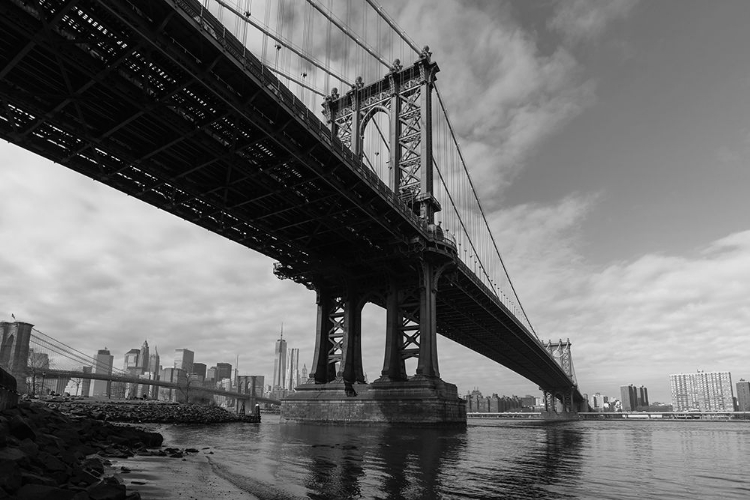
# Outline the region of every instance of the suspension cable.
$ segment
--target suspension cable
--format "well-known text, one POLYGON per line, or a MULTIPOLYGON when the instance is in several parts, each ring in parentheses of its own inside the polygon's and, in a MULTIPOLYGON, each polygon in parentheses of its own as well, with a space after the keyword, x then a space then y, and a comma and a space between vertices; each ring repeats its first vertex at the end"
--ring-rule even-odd
POLYGON ((244 21, 262 32, 300 57, 329 74, 341 82, 351 87, 353 85, 347 79, 333 72, 324 65, 313 58, 304 54, 302 50, 296 47, 292 42, 270 32, 270 30, 253 20, 252 16, 245 16, 234 8, 222 0, 215 0, 216 2, 225 7, 244 21))
POLYGON ((306 0, 312 6, 334 25, 377 60, 387 68, 391 69, 391 64, 379 55, 363 41, 360 40, 359 37, 337 19, 333 14, 325 12, 323 8, 317 4, 314 0, 306 0))
POLYGON ((422 50, 418 48, 416 44, 411 39, 395 22, 385 11, 384 9, 373 0, 366 0, 367 2, 394 31, 415 51, 418 55, 422 53, 422 50))
POLYGON ((489 234, 493 246, 502 266, 505 275, 516 299, 518 305, 534 335, 539 339, 523 306, 513 284, 498 248, 496 241, 489 227, 486 216, 483 209, 472 180, 470 176, 462 153, 457 140, 445 106, 436 83, 434 89, 449 128, 452 138, 458 152, 465 174, 475 198, 483 220, 489 234))

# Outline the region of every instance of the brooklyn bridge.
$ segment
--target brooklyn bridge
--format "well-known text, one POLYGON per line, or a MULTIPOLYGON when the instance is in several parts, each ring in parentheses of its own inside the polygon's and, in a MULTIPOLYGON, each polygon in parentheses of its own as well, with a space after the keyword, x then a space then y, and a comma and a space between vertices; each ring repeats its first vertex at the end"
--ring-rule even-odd
POLYGON ((459 76, 442 74, 428 47, 418 45, 372 0, 362 7, 371 22, 358 23, 316 0, 259 5, 247 0, 3 0, 0 4, 0 138, 276 260, 274 274, 317 291, 316 345, 309 380, 282 404, 282 418, 301 421, 369 421, 450 423, 465 421, 465 409, 454 385, 441 380, 437 339, 438 333, 508 368, 538 385, 545 395, 545 416, 565 419, 588 407, 576 382, 569 342, 543 342, 537 335, 515 291, 483 211, 437 82, 459 76), (366 385, 362 365, 361 310, 369 302, 386 309, 385 347, 381 377, 366 385), (416 373, 406 372, 406 360, 416 359, 416 373))

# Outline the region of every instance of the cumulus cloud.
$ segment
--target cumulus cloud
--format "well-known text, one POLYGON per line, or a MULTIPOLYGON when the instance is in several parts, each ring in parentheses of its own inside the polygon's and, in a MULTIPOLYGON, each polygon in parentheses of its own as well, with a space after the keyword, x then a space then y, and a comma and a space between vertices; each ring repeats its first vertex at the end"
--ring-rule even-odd
MULTIPOLYGON (((503 249, 504 260, 536 332, 543 341, 570 338, 573 344, 573 358, 581 391, 591 394, 597 391, 617 397, 620 385, 634 384, 647 386, 653 399, 670 402, 668 375, 697 369, 731 371, 736 380, 749 375, 741 346, 750 335, 750 279, 750 230, 731 234, 681 255, 649 254, 599 267, 591 265, 583 257, 585 219, 604 202, 602 195, 571 195, 552 204, 529 204, 498 212, 491 219, 494 235, 503 249)), ((442 368, 445 378, 468 390, 475 386, 508 394, 534 393, 536 386, 446 340, 440 339, 442 368), (443 356, 445 345, 451 354, 443 356)))
POLYGON ((0 148, 0 154, 5 160, 0 175, 0 235, 4 247, 0 255, 0 292, 0 320, 10 320, 10 314, 88 354, 107 346, 116 358, 116 366, 121 366, 123 353, 147 340, 151 346, 158 346, 163 366, 171 366, 175 348, 187 348, 196 351, 196 361, 211 364, 234 361, 239 354, 242 373, 272 374, 273 348, 283 321, 290 345, 312 354, 310 329, 315 317, 314 294, 299 285, 277 279, 272 273, 272 261, 254 252, 65 169, 4 144, 0 148))
POLYGON ((395 12, 399 22, 412 38, 430 46, 434 59, 439 65, 438 86, 448 108, 449 115, 460 139, 466 160, 488 208, 497 208, 498 195, 511 183, 528 157, 543 141, 595 101, 595 81, 584 78, 581 65, 567 48, 560 46, 549 54, 542 54, 534 34, 522 28, 509 9, 495 8, 491 17, 477 3, 441 0, 427 3, 409 2, 387 5, 388 9, 395 12))
POLYGON ((549 28, 561 33, 565 40, 570 44, 588 41, 600 37, 609 23, 627 16, 640 0, 567 0, 558 3, 555 14, 548 22, 549 28))

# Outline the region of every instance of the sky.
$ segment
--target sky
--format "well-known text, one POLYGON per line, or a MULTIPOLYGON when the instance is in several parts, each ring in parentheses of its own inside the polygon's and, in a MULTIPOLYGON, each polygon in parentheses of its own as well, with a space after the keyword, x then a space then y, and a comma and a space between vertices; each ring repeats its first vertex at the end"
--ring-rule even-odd
MULTIPOLYGON (((733 381, 750 378, 746 349, 750 333, 750 55, 750 2, 600 0, 526 1, 389 0, 381 4, 419 45, 428 45, 441 69, 438 82, 494 235, 519 296, 540 339, 570 339, 580 392, 618 396, 620 385, 647 386, 651 401, 670 402, 668 374, 698 371, 731 371, 733 381)), ((107 346, 121 367, 124 353, 148 340, 170 367, 176 347, 194 350, 196 363, 238 362, 240 374, 272 375, 274 347, 282 328, 289 347, 300 348, 300 361, 310 367, 314 347, 315 294, 299 285, 275 278, 270 259, 5 142, 0 142, 0 320, 27 321, 43 332, 90 354, 107 346)), ((540 394, 536 385, 476 353, 439 336, 438 343, 441 378, 457 385, 461 395, 477 387, 485 394, 540 394)), ((383 360, 386 312, 368 304, 363 313, 364 368, 370 381, 379 376, 383 360)))

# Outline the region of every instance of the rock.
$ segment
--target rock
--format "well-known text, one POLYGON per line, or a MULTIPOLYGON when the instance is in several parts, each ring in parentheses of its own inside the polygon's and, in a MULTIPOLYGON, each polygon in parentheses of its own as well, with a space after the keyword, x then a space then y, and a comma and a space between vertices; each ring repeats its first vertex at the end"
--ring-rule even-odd
POLYGON ((126 489, 124 485, 120 484, 113 484, 105 482, 101 482, 88 488, 86 491, 91 500, 125 500, 126 496, 126 489))
POLYGON ((18 448, 20 450, 30 458, 37 458, 39 451, 39 446, 35 442, 28 438, 27 438, 19 443, 18 448))
POLYGON ((65 471, 68 467, 64 462, 52 455, 46 452, 40 452, 36 460, 48 471, 65 471))
POLYGON ((94 472, 100 475, 104 473, 104 465, 102 462, 102 460, 96 457, 92 457, 85 460, 82 464, 83 468, 94 472))
POLYGON ((20 477, 22 484, 36 484, 49 486, 56 487, 57 483, 51 478, 42 476, 28 472, 21 472, 20 477))
POLYGON ((11 460, 0 460, 0 491, 4 490, 7 491, 14 491, 22 486, 22 481, 21 470, 17 461, 11 460))
POLYGON ((73 491, 56 487, 34 484, 28 484, 21 487, 16 493, 17 500, 72 500, 77 493, 73 491))
POLYGON ((27 438, 34 440, 36 440, 36 434, 27 421, 18 415, 14 415, 10 420, 9 425, 10 436, 11 435, 21 441, 27 438))

